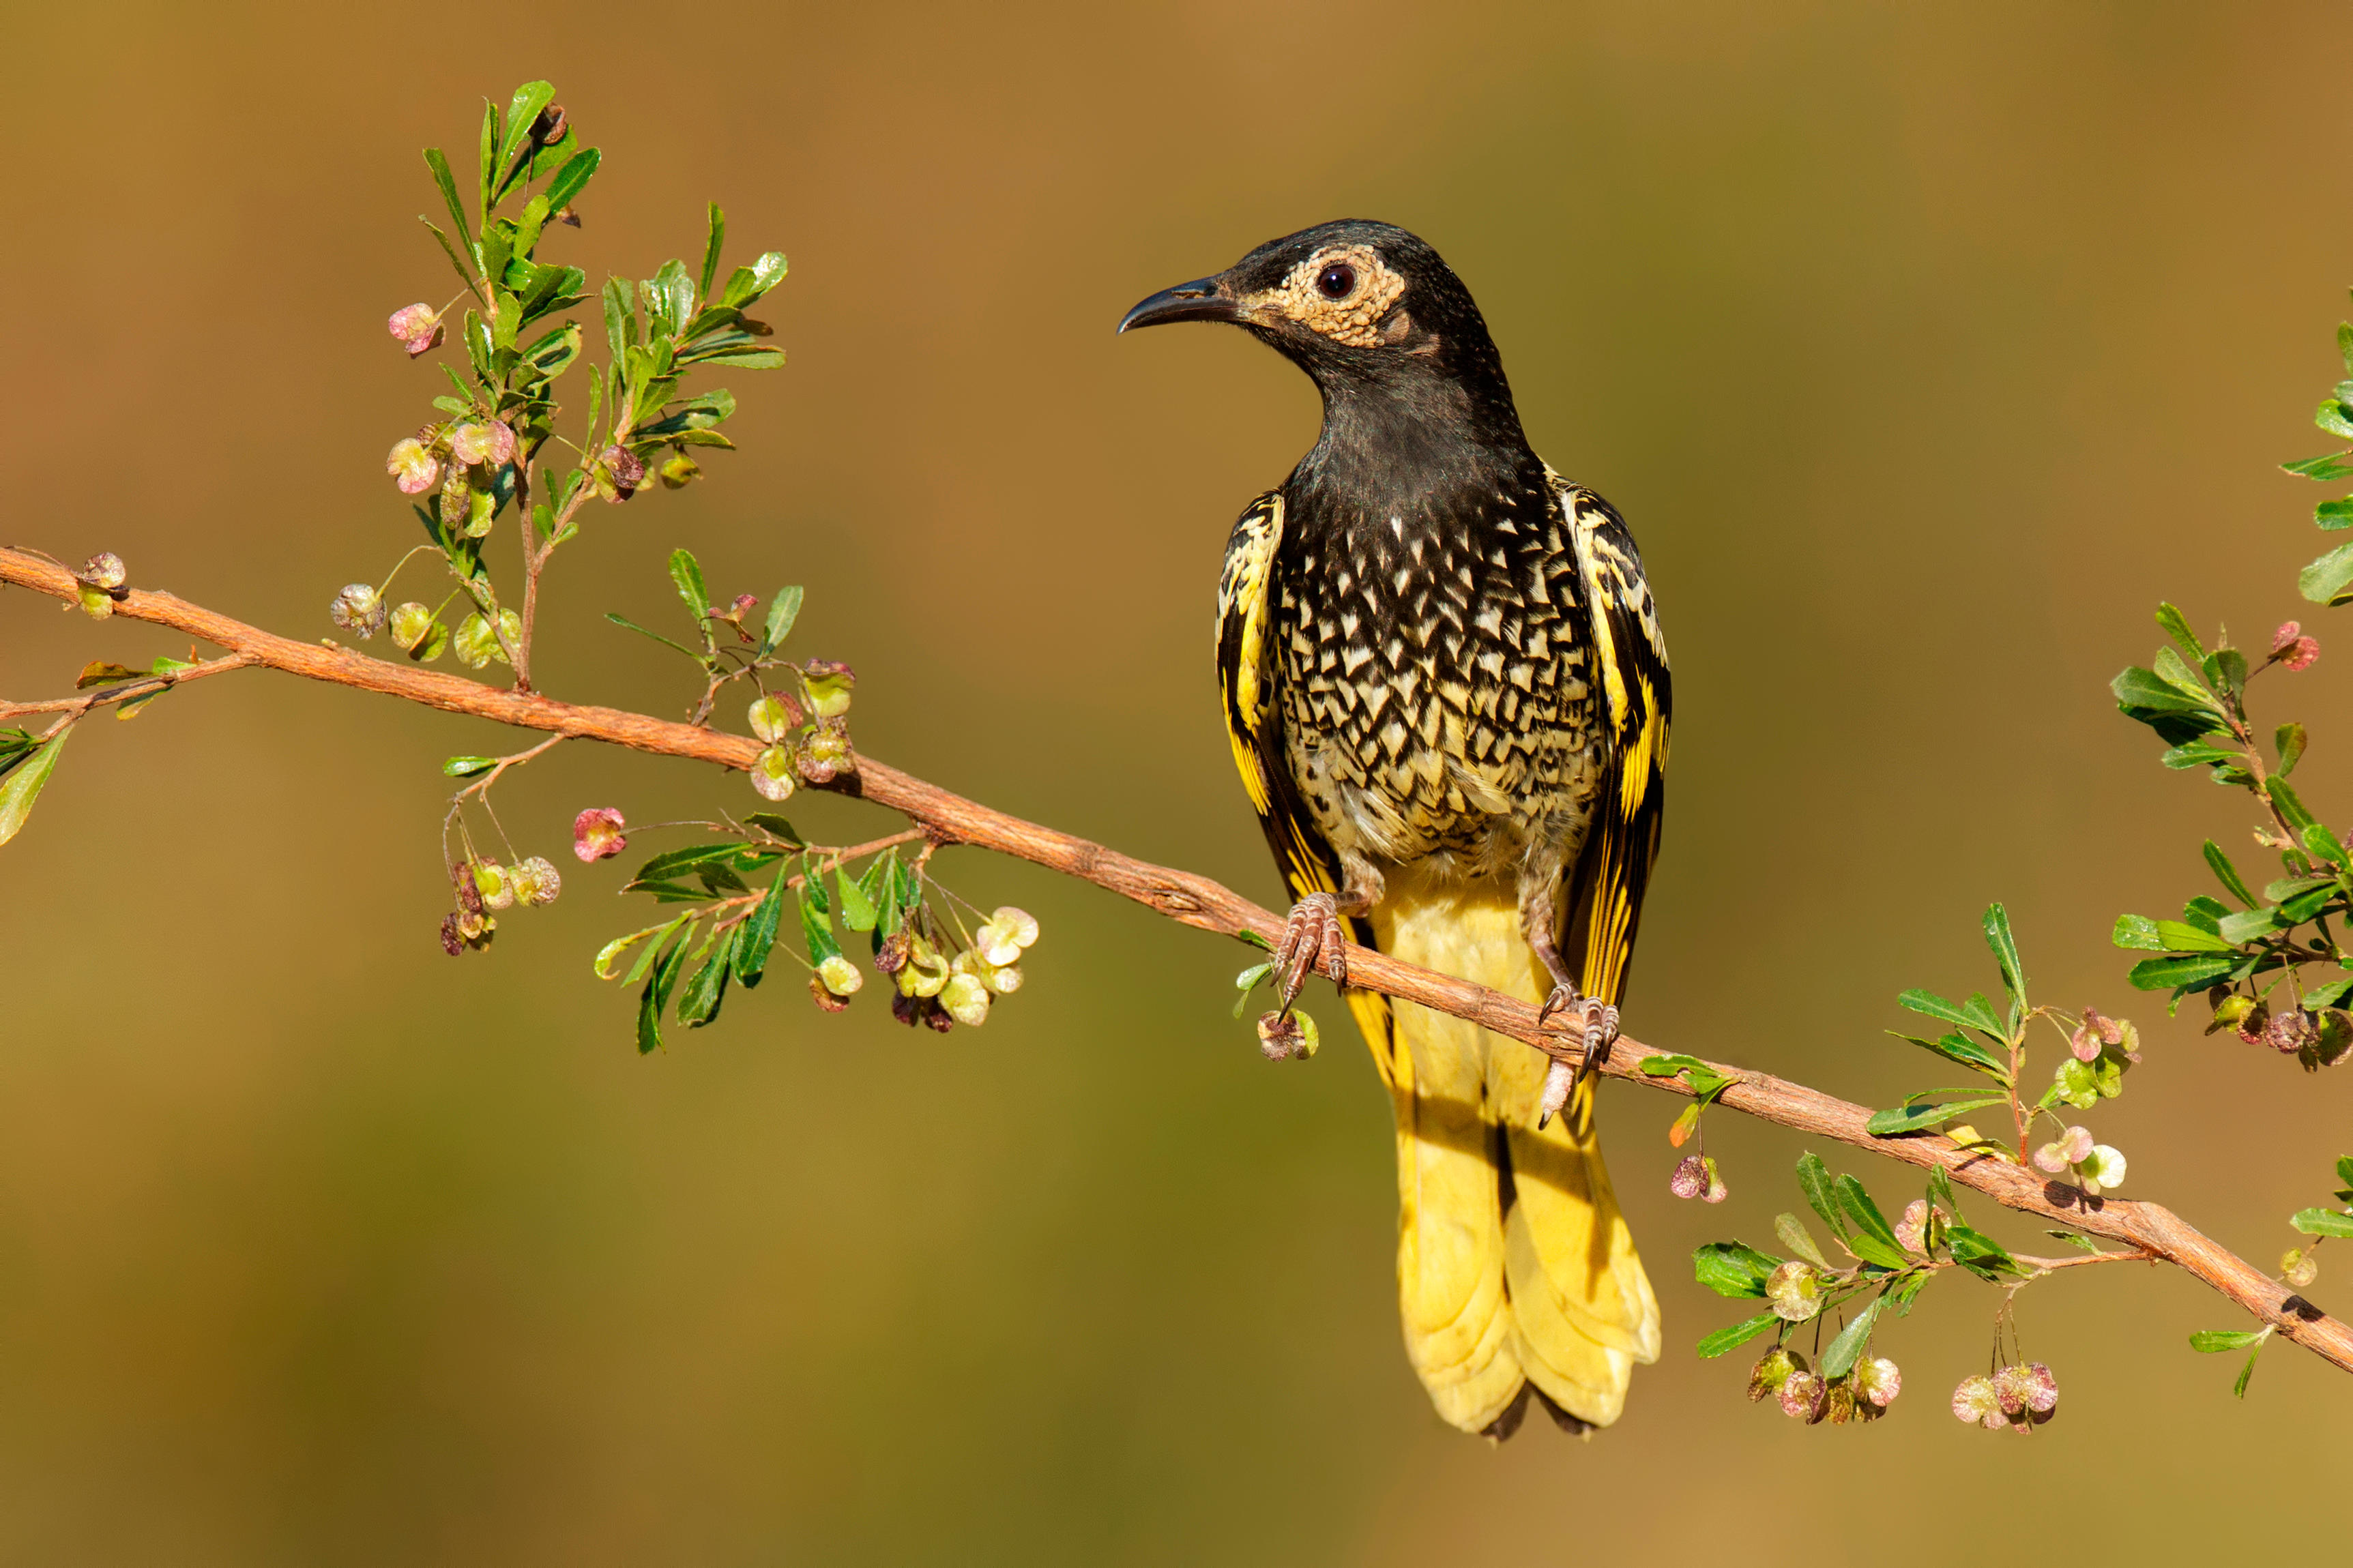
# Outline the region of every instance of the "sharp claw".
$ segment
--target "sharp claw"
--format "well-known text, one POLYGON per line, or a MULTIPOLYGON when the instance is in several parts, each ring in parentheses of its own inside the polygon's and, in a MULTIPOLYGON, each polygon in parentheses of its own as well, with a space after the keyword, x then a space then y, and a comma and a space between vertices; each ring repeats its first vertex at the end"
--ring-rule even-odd
POLYGON ((1296 902, 1286 919, 1284 936, 1273 960, 1282 975, 1282 998, 1284 1010, 1291 1006, 1309 974, 1321 970, 1338 983, 1345 983, 1345 937, 1336 910, 1336 901, 1331 894, 1314 893, 1296 902))
POLYGON ((1578 1076, 1565 1062, 1556 1059, 1550 1063, 1541 1095, 1537 1128, 1543 1130, 1552 1118, 1565 1108, 1572 1093, 1578 1076))

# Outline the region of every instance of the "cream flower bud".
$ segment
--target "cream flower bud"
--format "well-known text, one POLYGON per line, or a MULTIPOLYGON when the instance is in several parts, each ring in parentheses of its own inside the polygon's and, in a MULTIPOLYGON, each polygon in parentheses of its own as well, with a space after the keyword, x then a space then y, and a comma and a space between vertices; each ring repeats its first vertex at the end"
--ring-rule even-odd
POLYGON ((2319 1273, 2316 1259, 2308 1249, 2291 1248, 2282 1256, 2281 1275, 2285 1283, 2299 1289, 2308 1287, 2316 1281, 2319 1273))
POLYGON ((477 612, 466 617, 454 635, 454 647, 459 661, 470 668, 481 668, 502 656, 490 621, 477 612))
POLYGON ((2081 1169, 2087 1190, 2094 1194, 2120 1185, 2126 1177, 2127 1167, 2125 1157, 2112 1146, 2101 1144, 2092 1148, 2081 1169))
POLYGON ((956 1022, 970 1026, 976 1026, 986 1022, 991 999, 990 992, 970 973, 955 974, 945 982, 939 994, 941 1004, 956 1022))
POLYGON ((433 611, 420 603, 411 601, 394 608, 388 616, 392 641, 404 651, 413 649, 428 635, 434 624, 433 611))
POLYGON ((773 693, 757 698, 749 707, 748 722, 753 734, 765 743, 771 744, 780 742, 797 726, 797 720, 786 701, 773 693))
POLYGON ((1768 1278, 1765 1291, 1776 1314, 1788 1321, 1804 1321, 1816 1316, 1821 1309, 1821 1277, 1815 1266, 1799 1259, 1791 1259, 1778 1266, 1768 1278))
POLYGON ((472 870, 475 885, 486 908, 494 910, 501 910, 512 907, 515 901, 516 892, 507 870, 494 862, 475 863, 472 870))
POLYGON ((543 857, 531 857, 510 868, 509 876, 516 896, 522 903, 532 906, 543 906, 555 900, 562 889, 561 875, 556 867, 543 857))
POLYGON ((1036 942, 1040 930, 1035 918, 1013 906, 1000 906, 975 933, 976 949, 992 964, 1002 965, 1017 963, 1022 952, 1036 942))
POLYGON ((784 745, 771 744, 757 754, 750 770, 750 778, 755 791, 767 800, 780 802, 790 797, 797 788, 796 771, 791 750, 784 745))
POLYGON ((823 960, 817 967, 817 976, 828 992, 838 997, 847 997, 856 993, 863 984, 862 973, 848 959, 838 952, 823 960))
POLYGON ((406 438, 395 445, 387 459, 387 470, 396 480, 400 492, 410 495, 422 494, 432 488, 440 472, 438 460, 416 438, 406 438))
POLYGON ((331 605, 331 618, 340 626, 357 633, 363 639, 370 638, 386 624, 387 613, 377 590, 367 584, 353 584, 343 588, 331 605))

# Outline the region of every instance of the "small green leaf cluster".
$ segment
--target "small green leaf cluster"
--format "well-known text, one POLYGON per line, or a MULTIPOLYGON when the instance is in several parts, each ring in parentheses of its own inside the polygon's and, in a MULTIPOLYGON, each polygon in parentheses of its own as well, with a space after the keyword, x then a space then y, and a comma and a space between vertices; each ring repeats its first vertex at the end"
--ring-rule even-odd
POLYGON ((856 677, 849 665, 813 659, 797 667, 780 657, 780 648, 799 616, 804 589, 795 584, 778 590, 754 628, 757 596, 740 594, 724 605, 714 605, 702 570, 693 552, 681 547, 668 560, 670 581, 694 622, 697 646, 690 646, 658 633, 617 612, 607 612, 608 621, 688 658, 705 675, 707 686, 690 715, 691 723, 707 723, 720 693, 733 681, 750 680, 759 694, 749 707, 748 725, 766 748, 751 773, 755 788, 772 802, 790 798, 797 777, 821 784, 855 768, 845 723, 856 677))
MULTIPOLYGON (((2333 605, 2353 600, 2353 543, 2339 544, 2306 566, 2299 576, 2299 592, 2310 602, 2333 605)), ((2353 439, 2353 378, 2338 382, 2316 410, 2313 422, 2319 429, 2341 438, 2353 439)), ((2339 451, 2281 465, 2286 472, 2327 484, 2353 475, 2353 450, 2339 451)), ((2353 528, 2353 496, 2320 501, 2315 508, 2314 521, 2324 531, 2353 528)), ((2353 323, 2339 323, 2337 343, 2348 378, 2353 376, 2353 323)))
POLYGON ((941 1031, 986 1023, 995 1000, 1021 987, 1021 956, 1038 938, 1038 922, 1018 909, 1002 908, 969 927, 954 908, 934 903, 930 893, 944 893, 922 863, 902 861, 895 846, 874 854, 856 877, 846 863, 858 854, 810 846, 782 816, 754 812, 733 836, 669 850, 643 863, 622 891, 648 894, 655 902, 699 905, 608 942, 594 961, 597 976, 640 986, 636 1041, 641 1053, 661 1047, 664 1013, 691 1028, 714 1022, 732 984, 756 988, 771 963, 788 902, 796 913, 815 1005, 828 1012, 842 1011, 865 981, 843 945, 855 935, 865 935, 872 968, 893 984, 893 1016, 941 1031), (616 963, 634 949, 638 956, 624 976, 616 963), (764 871, 775 872, 763 889, 746 879, 764 871))
POLYGON ((1811 1423, 1873 1418, 1894 1397, 1901 1380, 1894 1363, 1867 1354, 1883 1319, 1906 1315, 1915 1299, 1936 1273, 1955 1266, 1993 1282, 2019 1283, 2033 1272, 1991 1239, 1962 1224, 1949 1181, 1941 1166, 1932 1170, 1926 1196, 1909 1205, 1900 1222, 1891 1226, 1857 1177, 1831 1173, 1820 1158, 1808 1152, 1798 1162, 1797 1177, 1809 1206, 1829 1229, 1841 1258, 1834 1260, 1799 1215, 1778 1215, 1775 1233, 1790 1256, 1770 1255, 1736 1241, 1708 1243, 1693 1255, 1696 1280, 1722 1296, 1767 1301, 1757 1315, 1705 1336, 1696 1348, 1702 1358, 1718 1357, 1771 1330, 1777 1343, 1751 1371, 1750 1397, 1777 1394, 1786 1413, 1811 1423), (1793 1342, 1807 1323, 1813 1324, 1810 1347, 1800 1352, 1793 1342), (1834 1318, 1840 1324, 1824 1343, 1824 1324, 1834 1318))
MULTIPOLYGON (((2353 992, 2353 966, 2331 925, 2353 913, 2353 857, 2336 831, 2312 814, 2289 779, 2307 747, 2306 729, 2294 721, 2276 727, 2268 762, 2247 713, 2245 694, 2251 675, 2245 658, 2227 646, 2208 651, 2175 606, 2163 605, 2157 616, 2171 640, 2147 668, 2129 668, 2112 683, 2122 710, 2173 743, 2162 760, 2171 767, 2208 766, 2215 782, 2251 793, 2269 817, 2256 834, 2259 844, 2278 852, 2283 874, 2257 892, 2225 851, 2211 839, 2204 844, 2204 862, 2238 908, 2205 894, 2189 900, 2179 921, 2127 913, 2117 920, 2112 939, 2118 947, 2157 954, 2136 962, 2128 977, 2138 989, 2170 991, 2169 1008, 2192 991, 2205 991, 2212 1016, 2208 1033, 2232 1027, 2242 1039, 2295 1057, 2309 1071, 2342 1060, 2353 1048, 2353 1023, 2341 1005, 2353 992)), ((2282 628, 2271 658, 2253 674, 2276 664, 2294 665, 2295 647, 2307 641, 2292 622, 2282 628)))
MULTIPOLYGON (((600 295, 608 361, 591 374, 586 425, 573 460, 546 473, 536 466, 558 423, 557 382, 583 358, 584 328, 566 314, 591 299, 582 268, 540 258, 554 226, 580 222, 573 205, 601 167, 601 151, 584 147, 546 81, 521 87, 505 110, 485 103, 472 192, 462 194, 448 156, 436 148, 424 154, 451 226, 427 221, 470 300, 458 332, 461 361, 439 365, 451 389, 433 401, 438 416, 394 446, 385 465, 405 495, 434 498, 413 506, 431 548, 439 551, 474 613, 453 632, 422 602, 393 612, 395 641, 415 661, 431 661, 450 647, 473 668, 501 659, 526 676, 532 616, 503 607, 482 551, 498 518, 512 506, 529 513, 523 545, 526 571, 534 585, 550 552, 576 535, 584 500, 626 501, 645 483, 650 463, 666 488, 679 489, 701 475, 690 449, 733 446, 718 428, 736 409, 724 388, 687 394, 681 378, 699 368, 780 366, 784 353, 762 342, 771 330, 744 313, 785 277, 785 258, 771 252, 718 281, 726 221, 712 204, 700 274, 673 258, 643 283, 610 279, 600 295)), ((443 312, 421 301, 392 314, 388 330, 416 358, 445 341, 443 312)), ((337 623, 369 637, 385 623, 338 600, 337 623)))
POLYGON ((1889 1030, 1890 1034, 1989 1080, 1996 1093, 1955 1087, 1917 1091, 1899 1106, 1873 1113, 1865 1127, 1875 1137, 1898 1137, 1941 1131, 1968 1150, 2013 1163, 2025 1162, 2031 1130, 2046 1117, 2058 1133, 2032 1153, 2032 1163, 2051 1175, 2069 1175, 2088 1196, 2123 1182, 2125 1157, 2110 1145, 2094 1143, 2088 1130, 2065 1123, 2057 1107, 2087 1110, 2121 1093, 2125 1073, 2140 1060, 2138 1030, 2130 1023, 2086 1007, 2079 1016, 2031 1004, 2016 942, 2003 905, 1989 905, 1981 924, 2000 972, 2007 1005, 2000 1011, 1980 993, 1958 1004, 1926 988, 1905 991, 1897 999, 1902 1007, 1957 1026, 1934 1037, 1889 1030), (2021 1094, 2030 1028, 2037 1019, 2051 1023, 2068 1045, 2051 1082, 2031 1104, 2021 1094), (2015 1142, 2009 1144, 1984 1137, 1959 1117, 1998 1104, 2010 1110, 2015 1142))

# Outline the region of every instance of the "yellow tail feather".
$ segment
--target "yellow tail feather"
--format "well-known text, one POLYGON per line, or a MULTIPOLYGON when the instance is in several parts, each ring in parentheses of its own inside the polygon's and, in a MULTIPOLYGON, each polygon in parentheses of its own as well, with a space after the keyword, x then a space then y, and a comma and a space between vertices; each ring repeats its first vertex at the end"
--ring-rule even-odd
MULTIPOLYGON (((1594 1127, 1590 1085, 1543 1131, 1534 1126, 1546 1061, 1524 1045, 1416 1005, 1353 991, 1348 1000, 1392 1094, 1399 1155, 1399 1300, 1409 1357, 1443 1418, 1465 1431, 1482 1431, 1511 1407, 1527 1382, 1577 1419, 1606 1426, 1620 1414, 1633 1363, 1654 1362, 1660 1348, 1660 1310, 1609 1184, 1594 1127)), ((1372 917, 1378 948, 1401 960, 1456 975, 1536 1004, 1550 982, 1525 939, 1513 900, 1479 889, 1437 889, 1414 879, 1396 882, 1372 917)))

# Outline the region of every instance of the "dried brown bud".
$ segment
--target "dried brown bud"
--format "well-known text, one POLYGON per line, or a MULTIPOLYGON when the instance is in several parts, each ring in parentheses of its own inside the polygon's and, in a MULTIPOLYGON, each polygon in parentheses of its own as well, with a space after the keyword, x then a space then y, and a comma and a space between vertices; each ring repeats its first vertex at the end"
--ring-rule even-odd
POLYGON ((839 1013, 846 1010, 850 1005, 848 996, 838 995, 828 989, 818 975, 812 974, 809 981, 809 990, 812 999, 821 1010, 830 1013, 839 1013))

